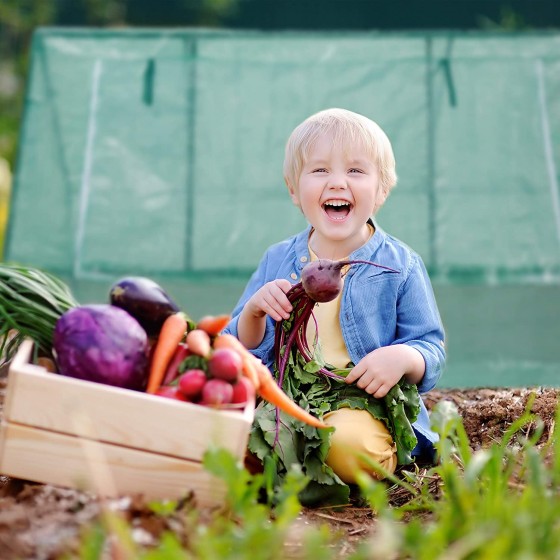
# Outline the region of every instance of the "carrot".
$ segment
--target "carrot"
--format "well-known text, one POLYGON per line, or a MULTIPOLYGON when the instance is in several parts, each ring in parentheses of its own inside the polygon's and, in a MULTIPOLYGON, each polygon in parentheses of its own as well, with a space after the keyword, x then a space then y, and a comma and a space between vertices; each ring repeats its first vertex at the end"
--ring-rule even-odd
POLYGON ((258 359, 247 350, 237 338, 229 334, 218 336, 214 342, 214 348, 231 348, 240 354, 243 360, 243 374, 253 381, 252 376, 257 376, 257 382, 255 388, 260 396, 286 413, 303 422, 317 428, 326 428, 327 426, 321 421, 304 410, 285 394, 276 382, 268 368, 258 359))
POLYGON ((210 354, 211 350, 211 343, 209 334, 205 331, 201 329, 197 328, 196 329, 189 331, 186 337, 186 343, 192 353, 202 357, 206 357, 210 354))
POLYGON ((242 357, 242 375, 251 381, 256 391, 258 391, 260 387, 260 380, 258 375, 257 370, 252 360, 247 357, 242 357))
POLYGON ((227 325, 231 319, 231 315, 222 315, 214 316, 208 315, 203 317, 199 320, 197 324, 197 328, 205 331, 211 336, 217 336, 227 325))
POLYGON ((313 416, 303 409, 292 400, 286 394, 278 385, 265 365, 259 361, 257 370, 260 382, 260 386, 257 393, 263 398, 283 411, 296 419, 317 428, 325 428, 329 427, 317 418, 313 416))
POLYGON ((161 385, 168 366, 176 350, 178 345, 184 337, 187 327, 187 321, 183 313, 179 312, 171 315, 166 318, 161 329, 153 352, 149 370, 148 383, 146 392, 154 394, 161 385))

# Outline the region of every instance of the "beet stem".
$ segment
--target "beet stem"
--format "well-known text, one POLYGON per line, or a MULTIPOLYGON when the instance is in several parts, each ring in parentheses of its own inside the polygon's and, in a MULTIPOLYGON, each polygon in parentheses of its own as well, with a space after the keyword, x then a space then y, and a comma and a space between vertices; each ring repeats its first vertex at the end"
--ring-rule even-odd
POLYGON ((339 269, 347 265, 360 264, 366 264, 391 271, 392 272, 398 273, 399 271, 390 267, 376 263, 372 261, 362 260, 349 260, 347 261, 341 261, 337 262, 337 266, 340 265, 339 269))
POLYGON ((279 378, 278 382, 281 387, 282 385, 286 367, 292 347, 298 331, 302 324, 303 324, 309 319, 309 315, 311 314, 313 305, 311 300, 307 300, 300 306, 301 312, 292 325, 291 331, 286 342, 284 354, 282 355, 278 369, 279 371, 279 378))

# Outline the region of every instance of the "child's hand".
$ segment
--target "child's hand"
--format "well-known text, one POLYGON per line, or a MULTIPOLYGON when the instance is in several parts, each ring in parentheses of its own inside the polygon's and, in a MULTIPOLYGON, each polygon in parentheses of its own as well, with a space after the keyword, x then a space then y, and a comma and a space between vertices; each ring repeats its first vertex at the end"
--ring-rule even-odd
POLYGON ((255 317, 262 317, 267 314, 276 321, 289 318, 292 310, 292 305, 285 294, 293 287, 287 279, 277 279, 266 284, 259 289, 247 302, 246 307, 251 314, 255 317))
POLYGON ((408 346, 400 344, 379 348, 366 355, 351 371, 346 378, 346 383, 352 383, 357 380, 357 385, 376 398, 383 398, 396 383, 406 374, 409 382, 417 383, 423 375, 424 365, 423 359, 418 351, 408 346))

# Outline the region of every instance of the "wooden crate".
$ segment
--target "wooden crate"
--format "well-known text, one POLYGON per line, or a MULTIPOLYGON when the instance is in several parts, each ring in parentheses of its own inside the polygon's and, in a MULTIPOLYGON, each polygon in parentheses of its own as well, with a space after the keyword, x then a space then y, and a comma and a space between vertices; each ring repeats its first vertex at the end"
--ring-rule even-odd
POLYGON ((205 471, 200 464, 204 453, 210 447, 220 447, 228 450, 241 460, 244 456, 254 412, 254 402, 248 404, 244 410, 220 410, 143 393, 75 379, 52 373, 31 362, 32 341, 24 341, 10 366, 3 416, 0 425, 0 473, 13 477, 93 491, 109 497, 138 492, 150 499, 167 499, 178 498, 193 490, 199 505, 216 505, 223 501, 225 485, 205 471))

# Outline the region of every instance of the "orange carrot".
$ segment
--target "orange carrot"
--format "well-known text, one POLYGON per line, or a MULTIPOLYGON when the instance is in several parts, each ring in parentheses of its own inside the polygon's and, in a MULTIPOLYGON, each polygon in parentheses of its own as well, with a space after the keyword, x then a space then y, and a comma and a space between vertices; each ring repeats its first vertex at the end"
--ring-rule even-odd
POLYGON ((211 350, 211 344, 210 337, 208 333, 201 329, 197 328, 188 332, 186 339, 186 343, 192 353, 202 357, 206 357, 210 354, 211 350))
POLYGON ((231 315, 222 315, 214 316, 208 315, 203 317, 199 320, 197 324, 197 328, 205 331, 211 336, 217 336, 227 325, 231 319, 231 315))
POLYGON ((216 349, 221 348, 229 348, 234 350, 240 354, 241 356, 248 355, 255 358, 243 344, 234 336, 230 334, 221 334, 216 337, 213 343, 213 347, 216 349))
POLYGON ((184 337, 187 327, 187 321, 183 313, 179 312, 171 315, 167 317, 162 326, 152 355, 149 372, 148 381, 146 392, 154 394, 160 386, 163 381, 167 368, 176 350, 178 345, 184 337))
POLYGON ((252 377, 256 375, 257 379, 255 386, 257 392, 260 396, 286 413, 301 421, 318 428, 327 428, 326 424, 310 414, 290 399, 278 385, 267 367, 247 350, 237 338, 229 334, 217 336, 214 342, 214 348, 223 348, 228 347, 239 353, 243 360, 243 374, 253 381, 252 377))
POLYGON ((247 357, 242 357, 242 375, 249 379, 253 385, 256 391, 258 391, 260 387, 260 380, 255 365, 251 359, 247 357))
POLYGON ((326 428, 329 427, 317 418, 313 416, 303 409, 292 400, 286 394, 278 385, 265 365, 259 361, 257 370, 260 382, 260 386, 257 393, 266 400, 294 418, 317 428, 326 428))

